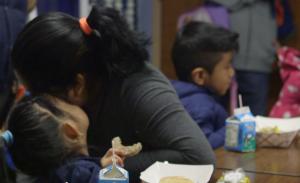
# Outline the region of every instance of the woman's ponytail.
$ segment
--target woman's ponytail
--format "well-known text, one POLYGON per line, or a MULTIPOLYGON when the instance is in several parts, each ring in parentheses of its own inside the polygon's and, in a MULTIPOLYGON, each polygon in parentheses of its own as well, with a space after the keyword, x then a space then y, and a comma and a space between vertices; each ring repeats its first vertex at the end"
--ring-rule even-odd
POLYGON ((145 48, 149 41, 141 35, 130 29, 128 25, 124 19, 116 10, 110 8, 106 8, 98 6, 93 8, 90 14, 87 19, 87 22, 93 31, 91 35, 87 36, 88 42, 90 44, 89 48, 95 56, 98 66, 103 68, 109 76, 115 76, 124 77, 138 70, 144 63, 148 58, 148 54, 146 48, 145 48))

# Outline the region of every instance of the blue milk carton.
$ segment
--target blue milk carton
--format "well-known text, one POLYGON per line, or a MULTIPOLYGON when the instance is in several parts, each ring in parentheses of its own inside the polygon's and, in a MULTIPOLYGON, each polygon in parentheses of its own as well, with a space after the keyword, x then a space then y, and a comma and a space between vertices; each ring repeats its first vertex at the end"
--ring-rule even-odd
POLYGON ((124 169, 116 165, 114 168, 112 165, 100 170, 99 176, 99 180, 98 183, 129 183, 129 179, 128 172, 124 169), (116 175, 112 175, 111 173, 113 170, 113 168, 116 173, 113 173, 116 175))
POLYGON ((234 110, 234 116, 231 117, 226 120, 226 128, 225 147, 226 149, 231 150, 242 152, 250 152, 255 151, 256 147, 256 143, 255 139, 256 135, 256 126, 255 119, 253 115, 250 111, 249 107, 242 107, 234 110))

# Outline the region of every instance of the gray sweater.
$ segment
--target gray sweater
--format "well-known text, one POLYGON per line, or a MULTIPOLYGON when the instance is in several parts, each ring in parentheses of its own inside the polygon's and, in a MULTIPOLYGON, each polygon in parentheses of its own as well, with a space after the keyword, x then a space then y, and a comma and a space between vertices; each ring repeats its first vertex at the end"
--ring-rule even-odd
POLYGON ((229 10, 230 24, 230 29, 240 34, 239 41, 240 49, 234 60, 234 65, 236 69, 240 70, 244 70, 267 73, 271 72, 271 68, 272 64, 275 59, 275 49, 273 45, 276 38, 276 33, 277 31, 275 19, 272 14, 271 5, 271 0, 206 0, 209 1, 219 3, 225 7, 229 10))
POLYGON ((120 136, 125 145, 140 142, 143 144, 143 150, 139 155, 125 160, 125 167, 129 172, 131 177, 129 182, 137 182, 139 173, 156 161, 168 161, 173 163, 194 164, 214 164, 215 160, 214 153, 204 134, 183 108, 174 90, 167 79, 161 73, 147 63, 144 68, 139 72, 132 75, 123 81, 116 81, 111 84, 105 95, 99 98, 101 105, 98 110, 96 119, 92 120, 90 124, 88 141, 90 145, 97 147, 90 151, 92 156, 96 156, 103 155, 111 145, 111 139, 116 136, 120 136))

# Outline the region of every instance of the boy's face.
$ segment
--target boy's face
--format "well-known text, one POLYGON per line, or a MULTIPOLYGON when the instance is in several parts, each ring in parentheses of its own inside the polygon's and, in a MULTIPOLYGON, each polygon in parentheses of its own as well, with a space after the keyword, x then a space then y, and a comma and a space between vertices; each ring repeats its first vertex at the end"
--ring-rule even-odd
POLYGON ((234 70, 232 66, 232 62, 233 52, 224 52, 221 59, 217 64, 213 70, 214 71, 210 74, 209 75, 206 82, 206 85, 219 95, 224 95, 230 86, 232 78, 234 75, 234 70))

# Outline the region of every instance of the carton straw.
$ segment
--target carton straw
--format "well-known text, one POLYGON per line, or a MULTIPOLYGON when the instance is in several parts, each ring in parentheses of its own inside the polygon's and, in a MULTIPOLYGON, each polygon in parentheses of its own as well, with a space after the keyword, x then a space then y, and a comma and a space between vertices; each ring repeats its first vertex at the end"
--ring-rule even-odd
POLYGON ((242 96, 241 94, 238 95, 239 101, 239 106, 240 108, 243 107, 242 96))

